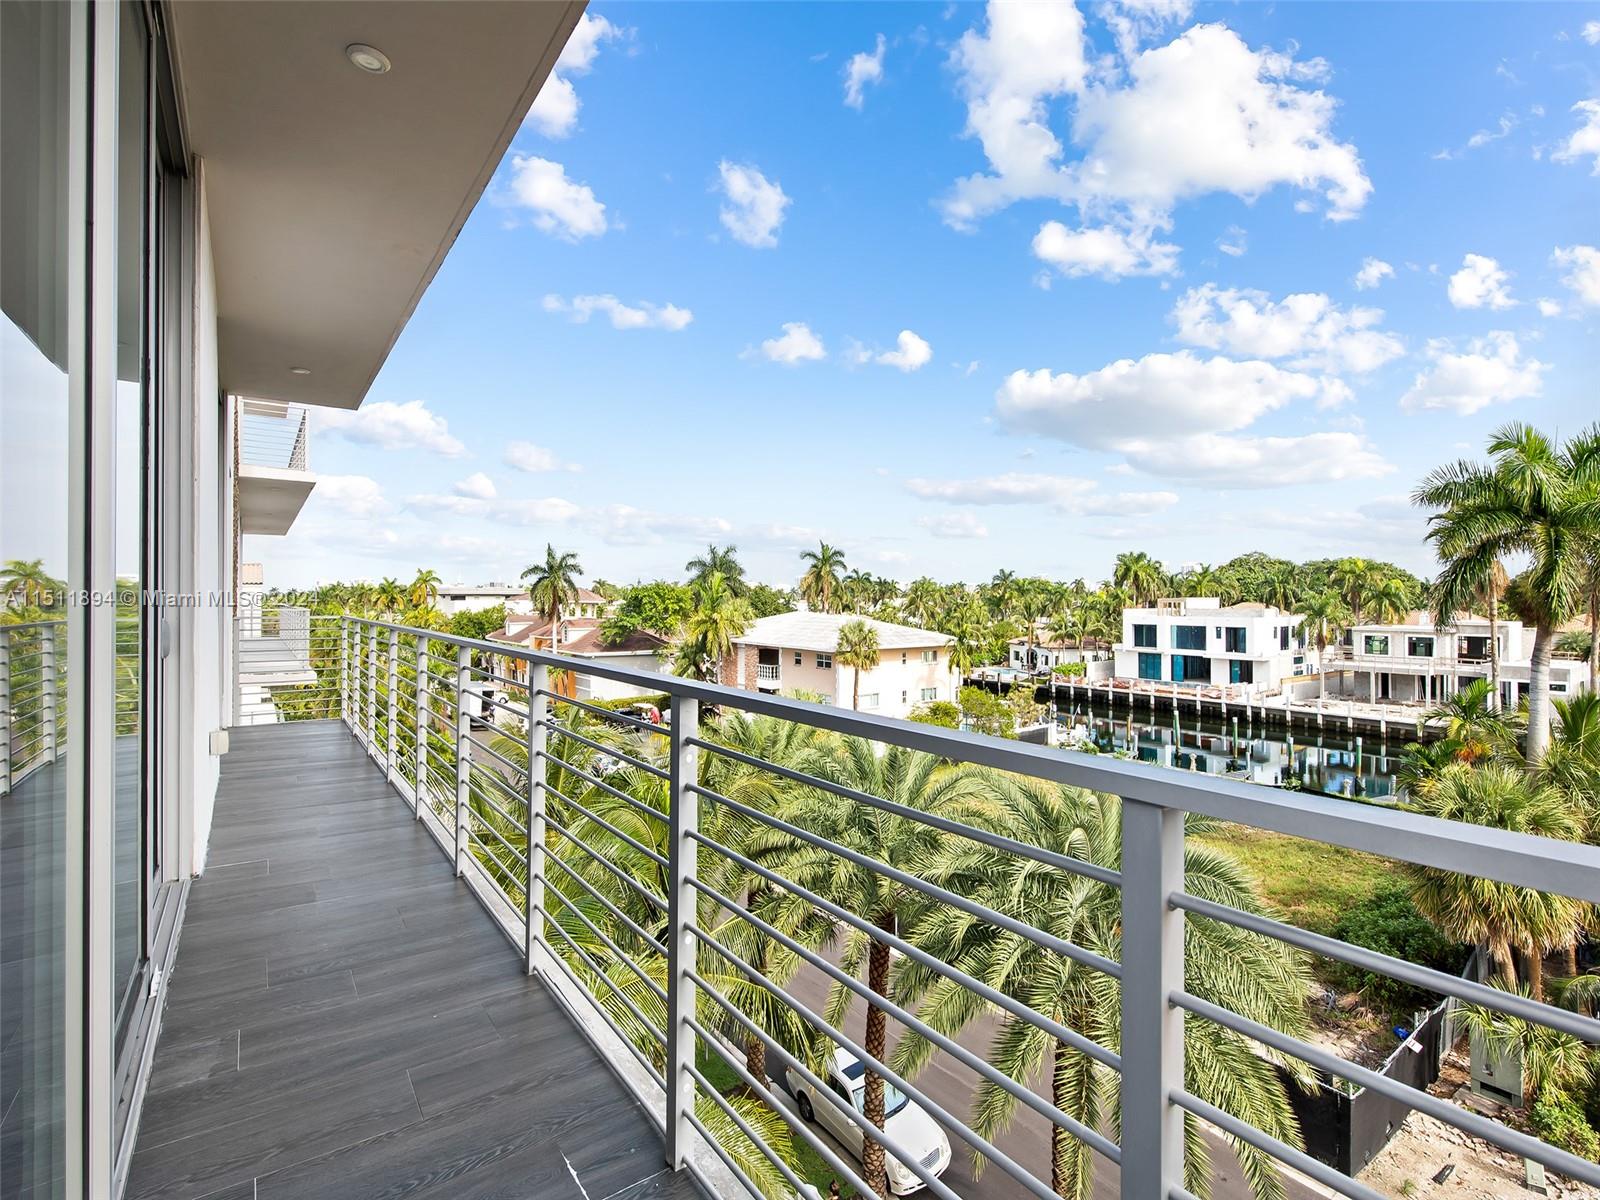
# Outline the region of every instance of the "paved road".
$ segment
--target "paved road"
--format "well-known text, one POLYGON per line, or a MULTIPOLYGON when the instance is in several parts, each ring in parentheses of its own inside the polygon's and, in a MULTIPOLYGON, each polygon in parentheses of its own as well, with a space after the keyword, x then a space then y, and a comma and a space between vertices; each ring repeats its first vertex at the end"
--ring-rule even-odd
MULTIPOLYGON (((974 1180, 971 1159, 956 1131, 947 1129, 954 1153, 943 1179, 964 1200, 1031 1200, 1032 1193, 991 1161, 980 1178, 974 1180)), ((1013 1125, 995 1140, 997 1146, 1040 1180, 1049 1181, 1049 1120, 1019 1104, 1013 1125)), ((976 1074, 943 1052, 938 1052, 913 1082, 952 1114, 965 1119, 970 1113, 976 1074)), ((1215 1177, 1212 1193, 1214 1200, 1250 1200, 1251 1192, 1229 1147, 1219 1137, 1211 1136, 1215 1177)), ((820 970, 805 965, 788 987, 798 1001, 819 1012, 824 1002, 829 981, 820 970)), ((1114 1163, 1098 1158, 1095 1174, 1094 1200, 1119 1200, 1119 1172, 1114 1163)), ((985 1053, 998 1023, 992 1016, 974 1021, 956 1041, 979 1054, 985 1053)), ((1327 1193, 1308 1187, 1298 1176, 1286 1175, 1288 1200, 1323 1200, 1327 1193)), ((847 1018, 845 1031, 858 1042, 864 1037, 865 1003, 857 1000, 847 1018)), ((889 1026, 892 1045, 899 1026, 891 1019, 889 1026)), ((836 1142, 834 1148, 848 1159, 836 1142)))

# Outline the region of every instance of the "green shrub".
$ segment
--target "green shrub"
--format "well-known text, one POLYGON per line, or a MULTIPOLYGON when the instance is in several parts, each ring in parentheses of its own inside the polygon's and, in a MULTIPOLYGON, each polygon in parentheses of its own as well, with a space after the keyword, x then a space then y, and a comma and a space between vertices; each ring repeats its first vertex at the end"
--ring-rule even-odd
POLYGON ((1577 1100, 1568 1093, 1547 1088, 1540 1093, 1529 1114, 1529 1121, 1533 1130, 1542 1140, 1592 1161, 1600 1161, 1600 1136, 1589 1123, 1577 1100))
POLYGON ((1052 668, 1052 672, 1055 676, 1068 678, 1085 676, 1086 670, 1086 664, 1080 661, 1075 662, 1059 663, 1052 668))
MULTIPOLYGON (((1448 940, 1415 909, 1405 885, 1396 883, 1380 888, 1347 912, 1330 931, 1335 938, 1410 962, 1455 975, 1465 966, 1467 949, 1448 940)), ((1334 981, 1350 990, 1362 991, 1372 1004, 1403 1016, 1437 1003, 1439 996, 1383 975, 1336 963, 1333 970, 1334 981)))
POLYGON ((960 727, 961 713, 956 705, 948 701, 933 701, 914 708, 909 715, 909 719, 916 722, 952 729, 956 729, 960 727))

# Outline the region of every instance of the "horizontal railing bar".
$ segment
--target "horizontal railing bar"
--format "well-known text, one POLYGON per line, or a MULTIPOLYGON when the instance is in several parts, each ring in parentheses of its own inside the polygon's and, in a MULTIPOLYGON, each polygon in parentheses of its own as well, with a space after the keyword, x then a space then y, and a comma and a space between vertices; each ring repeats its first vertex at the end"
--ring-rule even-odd
MULTIPOLYGON (((1258 784, 1215 777, 1193 778, 1187 773, 1102 755, 1090 755, 932 726, 628 668, 440 634, 426 634, 441 643, 495 650, 524 662, 560 668, 639 687, 645 692, 662 692, 935 754, 947 759, 991 767, 1297 837, 1600 903, 1600 847, 1458 823, 1400 809, 1383 808, 1306 792, 1286 793, 1258 784)), ((352 616, 354 623, 390 625, 352 616)))
POLYGON ((473 667, 472 670, 484 679, 490 680, 504 684, 509 688, 514 688, 525 692, 527 688, 527 682, 502 675, 488 668, 473 667))
MULTIPOLYGON (((684 1066, 698 1085, 705 1093, 779 1172, 798 1196, 806 1195, 806 1186, 799 1177, 732 1106, 692 1062, 685 1062, 684 1066)), ((719 1143, 702 1124, 691 1105, 685 1114, 700 1134, 749 1191, 752 1197, 762 1197, 761 1190, 721 1147, 719 1143)), ((690 1018, 691 1027, 698 1029, 699 1025, 690 1018)))
POLYGON ((545 756, 548 761, 558 764, 587 782, 635 808, 644 815, 665 825, 670 823, 668 815, 652 807, 565 759, 546 752, 545 756))
POLYGON ((972 991, 991 1003, 1113 1069, 1120 1070, 1121 1057, 1081 1034, 993 988, 954 966, 944 962, 895 934, 875 927, 870 922, 724 845, 696 831, 689 835, 699 843, 737 863, 777 886, 781 887, 858 930, 884 942, 904 955, 972 991))
MULTIPOLYGON (((1103 1146, 1093 1140, 1099 1135, 1030 1089, 1009 1079, 981 1057, 935 1029, 890 999, 879 995, 838 967, 697 879, 690 879, 691 885, 724 907, 733 915, 741 917, 870 1005, 877 1007, 1054 1124, 1104 1153, 1104 1146, 1115 1145, 1103 1139, 1103 1146)), ((719 941, 697 927, 692 927, 694 934, 721 953, 734 957, 719 941)))
POLYGON ((1171 1093, 1170 1102, 1220 1129, 1224 1132, 1290 1166, 1351 1200, 1388 1200, 1383 1194, 1246 1123, 1226 1112, 1179 1088, 1171 1093))
POLYGON ((579 871, 569 864, 558 854, 548 854, 548 861, 560 868, 564 874, 627 926, 635 935, 647 943, 655 953, 665 956, 667 952, 666 947, 653 935, 625 913, 607 897, 586 880, 579 871))
POLYGON ((695 784, 687 784, 687 790, 743 813, 751 818, 925 894, 934 899, 1030 940, 1079 964, 1119 979, 1122 973, 1120 964, 922 879, 909 873, 849 849, 782 819, 695 784))
POLYGON ((1120 885, 1120 874, 1114 870, 1028 844, 1006 836, 956 821, 753 756, 699 737, 684 739, 690 744, 805 785, 975 841, 1047 865, 1112 885, 1120 885))
MULTIPOLYGON (((525 875, 525 861, 514 851, 506 850, 516 859, 516 864, 509 864, 503 860, 495 848, 478 836, 471 827, 467 827, 465 831, 468 839, 482 849, 500 870, 513 874, 517 873, 516 868, 520 867, 525 875)), ((490 877, 488 882, 508 905, 515 907, 509 894, 494 878, 490 877)), ((479 868, 482 869, 482 864, 478 863, 479 868)))
POLYGON ((526 835, 528 831, 524 822, 503 808, 489 794, 479 787, 475 781, 480 775, 475 772, 469 772, 468 781, 469 792, 488 806, 494 812, 514 828, 519 834, 526 835))
MULTIPOLYGON (((662 1089, 666 1090, 666 1078, 634 1043, 586 984, 582 981, 543 935, 539 934, 537 938, 538 943, 574 986, 591 1004, 595 1013, 599 1015, 611 1031, 662 1089)), ((565 931, 560 929, 559 923, 552 920, 551 924, 565 937, 565 931)))
POLYGON ((562 936, 595 975, 611 989, 630 1011, 641 1026, 665 1046, 665 1034, 638 1007, 636 1003, 616 982, 611 979, 564 928, 556 916, 541 906, 535 905, 535 910, 547 919, 551 927, 562 936))
POLYGON ((527 768, 516 763, 508 757, 488 744, 479 740, 469 731, 467 735, 467 740, 474 748, 487 754, 518 775, 527 776, 527 768))
MULTIPOLYGON (((637 893, 648 903, 663 913, 667 911, 667 900, 652 893, 640 883, 596 851, 585 842, 563 826, 558 820, 547 813, 545 823, 562 835, 566 842, 580 848, 587 856, 637 893)), ((559 854, 553 854, 552 858, 559 859, 559 854)))
MULTIPOLYGON (((494 826, 492 822, 486 821, 479 817, 477 824, 495 837, 508 853, 512 854, 520 865, 526 867, 527 861, 524 853, 511 844, 494 826)), ((470 834, 474 831, 473 823, 469 820, 464 826, 470 834)), ((526 832, 519 827, 519 832, 526 832)))
POLYGON ((496 699, 486 694, 473 692, 469 694, 475 695, 482 702, 507 713, 519 719, 526 720, 528 715, 527 710, 496 699))
POLYGON ((554 720, 546 719, 537 723, 548 731, 586 745, 598 752, 618 760, 663 780, 671 780, 669 772, 633 756, 613 746, 609 746, 572 731, 570 728, 554 720))
POLYGON ((1173 992, 1169 1001, 1178 1007, 1301 1060, 1333 1076, 1353 1081, 1379 1094, 1394 1099, 1454 1127, 1563 1174, 1600 1186, 1600 1166, 1417 1089, 1352 1063, 1308 1043, 1185 992, 1173 992))
MULTIPOLYGON (((692 1105, 687 1105, 682 1117, 704 1140, 715 1156, 743 1187, 753 1200, 759 1200, 763 1193, 747 1173, 718 1142, 694 1111, 692 1105)), ((694 1071, 692 1065, 686 1064, 688 1070, 694 1071)), ((761 1143, 757 1142, 756 1146, 764 1148, 761 1143)), ((685 1168, 692 1170, 686 1161, 685 1168)))
POLYGON ((617 959, 630 969, 633 973, 663 1004, 667 1003, 667 992, 650 977, 627 952, 623 951, 611 937, 593 923, 575 902, 558 888, 546 890, 546 895, 554 897, 606 946, 617 959))
POLYGON ((567 697, 546 689, 539 689, 538 693, 543 695, 555 702, 573 706, 589 712, 605 720, 626 725, 657 736, 669 736, 670 730, 665 727, 609 709, 604 708, 572 697, 567 697))
POLYGON ((1280 940, 1296 947, 1422 988, 1506 1013, 1560 1031, 1592 1044, 1600 1044, 1600 1020, 1542 1003, 1522 995, 1469 980, 1268 918, 1179 892, 1171 897, 1172 906, 1242 929, 1280 940))
POLYGON ((668 867, 669 863, 666 857, 645 845, 610 822, 600 817, 578 802, 567 796, 547 781, 542 785, 545 790, 585 816, 618 837, 662 867, 668 867))

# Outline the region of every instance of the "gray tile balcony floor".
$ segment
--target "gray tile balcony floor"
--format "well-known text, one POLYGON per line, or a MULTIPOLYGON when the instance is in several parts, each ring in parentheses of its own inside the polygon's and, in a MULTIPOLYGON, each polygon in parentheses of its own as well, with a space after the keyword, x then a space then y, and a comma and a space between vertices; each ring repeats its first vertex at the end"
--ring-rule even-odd
POLYGON ((337 721, 236 729, 224 760, 206 873, 193 884, 130 1174, 128 1200, 281 1200, 288 1197, 609 1200, 699 1197, 688 1178, 666 1171, 656 1128, 541 982, 524 976, 522 960, 359 745, 337 721))

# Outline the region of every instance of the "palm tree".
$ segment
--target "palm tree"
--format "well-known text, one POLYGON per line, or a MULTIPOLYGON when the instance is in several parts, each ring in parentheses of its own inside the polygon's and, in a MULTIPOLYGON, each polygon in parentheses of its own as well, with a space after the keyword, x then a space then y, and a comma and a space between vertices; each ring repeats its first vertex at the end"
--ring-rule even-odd
MULTIPOLYGON (((1461 1010, 1464 1028, 1476 1041, 1481 1040, 1494 1058, 1515 1058, 1521 1065, 1524 1107, 1531 1107, 1537 1097, 1547 1089, 1568 1090, 1584 1088, 1593 1081, 1596 1071, 1595 1059, 1588 1045, 1576 1037, 1541 1024, 1475 1005, 1464 1005, 1461 1010)), ((1563 993, 1563 1003, 1571 993, 1575 1007, 1593 995, 1586 983, 1563 993)), ((1539 998, 1530 989, 1521 988, 1519 994, 1539 998)), ((1584 976, 1582 980, 1593 980, 1595 976, 1584 976)))
POLYGON ((1032 669, 1033 653, 1040 620, 1053 610, 1056 599, 1054 587, 1041 581, 1033 581, 1023 588, 1017 603, 1017 613, 1024 626, 1029 669, 1032 669))
POLYGON ((704 552, 689 560, 685 566, 691 585, 701 581, 713 573, 720 573, 729 591, 736 597, 742 597, 748 592, 748 585, 744 579, 745 569, 736 559, 737 546, 732 544, 721 547, 709 543, 704 552))
POLYGON ((1262 602, 1287 612, 1295 611, 1301 597, 1301 577, 1298 568, 1291 564, 1284 564, 1271 570, 1261 582, 1260 598, 1262 602))
POLYGON ((842 597, 841 573, 846 569, 843 551, 825 542, 820 542, 817 551, 801 551, 800 558, 809 564, 799 583, 800 596, 812 610, 830 613, 835 612, 842 597))
POLYGON ((852 709, 859 710, 859 688, 862 670, 872 670, 878 666, 880 658, 879 640, 877 630, 863 620, 853 620, 841 625, 838 635, 835 657, 839 664, 853 668, 852 709))
POLYGON ((908 586, 902 601, 902 610, 906 618, 918 626, 929 627, 937 620, 940 607, 940 590, 938 584, 929 577, 924 576, 914 580, 908 586))
POLYGON ((544 561, 530 566, 521 575, 522 580, 529 583, 529 596, 535 611, 549 620, 551 649, 553 653, 559 652, 559 640, 562 611, 566 605, 577 603, 579 592, 577 580, 583 571, 574 552, 557 553, 548 543, 544 561))
POLYGON ((1319 674, 1319 698, 1326 695, 1326 664, 1324 660, 1329 645, 1341 635, 1351 622, 1351 615, 1338 595, 1330 591, 1306 597, 1300 603, 1299 607, 1302 618, 1302 630, 1310 639, 1318 651, 1319 674))
MULTIPOLYGON (((821 774, 835 783, 923 812, 964 821, 993 819, 992 791, 984 775, 973 768, 944 766, 937 758, 893 745, 884 750, 863 739, 848 738, 837 760, 822 766, 821 774)), ((780 811, 788 821, 859 854, 904 871, 915 871, 939 849, 945 834, 925 822, 841 798, 833 793, 814 788, 800 790, 786 800, 780 811)), ((840 858, 836 854, 775 832, 755 843, 764 850, 782 855, 782 873, 800 885, 855 913, 876 929, 894 933, 920 893, 894 879, 840 858)), ((879 996, 889 996, 890 944, 851 926, 839 960, 842 970, 855 975, 866 961, 866 985, 879 996)), ((869 1067, 865 1072, 863 1116, 881 1131, 885 1117, 883 1077, 869 1067)), ((880 1197, 888 1197, 883 1148, 868 1138, 863 1147, 863 1176, 880 1197)), ((864 1049, 880 1061, 886 1053, 886 1013, 879 1005, 867 1005, 864 1049)), ((854 993, 837 984, 831 989, 823 1016, 828 1024, 842 1029, 854 993)), ((792 892, 773 899, 773 910, 811 909, 810 903, 792 892)), ((783 928, 786 916, 773 922, 783 928)))
MULTIPOLYGON (((1542 958, 1551 951, 1567 945, 1579 925, 1587 920, 1591 907, 1580 901, 1531 889, 1420 866, 1407 865, 1412 901, 1421 914, 1456 942, 1486 943, 1494 965, 1509 987, 1516 987, 1517 973, 1512 951, 1520 951, 1527 962, 1528 982, 1535 999, 1543 999, 1542 958)), ((1408 807, 1423 814, 1511 831, 1574 841, 1583 834, 1580 816, 1559 790, 1539 782, 1517 767, 1500 761, 1476 764, 1456 762, 1424 780, 1410 794, 1408 807)))
POLYGON ((690 611, 684 622, 684 635, 678 649, 674 669, 677 674, 709 681, 718 680, 722 662, 734 651, 734 640, 750 626, 749 604, 735 595, 720 572, 713 571, 693 585, 690 611))
MULTIPOLYGON (((1487 610, 1489 626, 1489 654, 1490 662, 1491 706, 1496 709, 1501 706, 1498 633, 1499 619, 1499 605, 1509 586, 1509 577, 1499 558, 1493 558, 1483 566, 1483 572, 1473 588, 1474 596, 1484 604, 1487 610)), ((1430 590, 1430 602, 1433 608, 1435 623, 1442 628, 1451 624, 1456 614, 1442 610, 1439 601, 1449 598, 1440 595, 1436 586, 1430 590)))
MULTIPOLYGON (((913 940, 928 953, 1110 1050, 1121 1048, 1117 981, 1065 958, 1033 940, 930 902, 917 908, 910 928, 913 940)), ((1113 960, 1122 961, 1120 896, 1117 887, 954 836, 936 851, 922 871, 927 880, 1113 960)), ((1185 987, 1213 1002, 1295 1036, 1305 1033, 1309 976, 1303 957, 1280 942, 1211 921, 1189 920, 1185 932, 1185 987)), ((1021 841, 1116 871, 1121 856, 1121 800, 1032 778, 992 776, 1005 822, 1000 831, 1021 841)), ((1249 1041, 1208 1021, 1185 1022, 1185 1088, 1221 1109, 1294 1146, 1300 1132, 1274 1065, 1249 1041)), ((1118 1126, 1119 1077, 1026 1019, 1002 1013, 987 1057, 1004 1075, 1026 1087, 1048 1078, 1052 1103, 1090 1128, 1118 1126)), ((910 959, 896 967, 894 994, 937 1030, 952 1037, 973 1020, 990 1018, 991 1008, 969 988, 910 959)), ((1258 914, 1265 908, 1249 874, 1229 856, 1189 840, 1185 848, 1185 891, 1258 914)), ((1052 1190, 1068 1200, 1086 1200, 1093 1188, 1094 1151, 1067 1131, 1051 1127, 1052 1190)), ((973 1128, 990 1141, 1012 1123, 1017 1101, 1003 1086, 980 1082, 973 1100, 973 1128)), ((1281 1196, 1282 1183, 1270 1157, 1235 1140, 1234 1148, 1257 1197, 1281 1196)), ((1186 1119, 1185 1187, 1203 1197, 1210 1184, 1209 1152, 1192 1119, 1186 1119)), ((905 1073, 919 1069, 931 1058, 932 1044, 909 1030, 898 1044, 891 1065, 905 1073)), ((1310 1074, 1303 1065, 1277 1059, 1301 1078, 1310 1074)), ((1205 826, 1191 817, 1191 833, 1205 826)))
POLYGON ((1157 600, 1166 588, 1168 581, 1161 564, 1143 552, 1125 552, 1118 554, 1111 581, 1118 587, 1127 591, 1137 606, 1147 607, 1157 600))
POLYGON ((997 618, 1005 618, 1013 611, 1020 589, 1020 585, 1014 572, 1007 569, 998 570, 985 588, 990 609, 997 618))
POLYGON ((9 559, 0 570, 0 596, 19 598, 22 606, 43 609, 54 607, 58 598, 64 593, 64 585, 45 570, 42 559, 30 560, 9 559))
POLYGON ((1362 603, 1373 576, 1373 568, 1366 559, 1358 557, 1346 557, 1337 561, 1329 572, 1329 579, 1352 613, 1352 625, 1361 625, 1363 612, 1362 603))
POLYGON ((1409 586, 1398 576, 1386 574, 1373 574, 1361 590, 1361 606, 1372 622, 1379 624, 1397 624, 1405 620, 1411 609, 1412 596, 1409 586))
POLYGON ((1221 578, 1214 567, 1202 563, 1182 575, 1179 579, 1184 595, 1191 597, 1218 595, 1221 589, 1221 578))
POLYGON ((440 577, 432 569, 419 569, 408 590, 408 598, 412 606, 418 608, 429 607, 438 596, 440 577))
POLYGON ((1497 430, 1489 441, 1489 465, 1462 461, 1434 470, 1413 493, 1413 502, 1431 509, 1429 537, 1444 567, 1434 585, 1437 608, 1463 609, 1495 561, 1514 554, 1528 555, 1532 561, 1522 580, 1536 631, 1530 666, 1527 759, 1537 764, 1550 741, 1550 657, 1559 626, 1577 612, 1583 566, 1593 540, 1600 535, 1600 426, 1591 426, 1561 447, 1530 426, 1512 422, 1497 430))
POLYGON ((375 602, 380 611, 391 612, 398 611, 406 603, 407 591, 394 577, 384 577, 375 590, 375 602))

